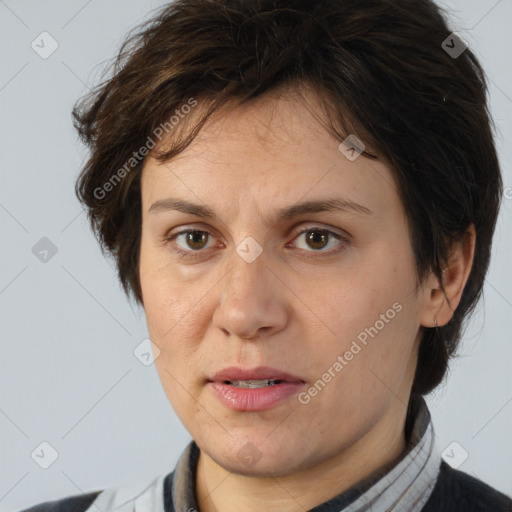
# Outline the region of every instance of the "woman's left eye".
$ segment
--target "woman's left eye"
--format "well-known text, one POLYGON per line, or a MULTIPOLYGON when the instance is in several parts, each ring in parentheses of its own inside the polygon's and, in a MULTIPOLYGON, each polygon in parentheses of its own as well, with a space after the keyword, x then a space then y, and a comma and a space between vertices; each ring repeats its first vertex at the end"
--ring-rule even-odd
MULTIPOLYGON (((348 242, 347 238, 328 229, 315 226, 302 230, 294 236, 293 241, 294 243, 304 235, 303 242, 304 247, 299 247, 299 249, 309 252, 319 252, 323 255, 337 253, 344 249, 348 242), (338 249, 322 250, 330 245, 334 238, 337 242, 338 249)), ((204 252, 202 249, 207 249, 213 246, 208 247, 208 242, 214 237, 207 231, 201 230, 187 229, 165 238, 165 242, 171 242, 175 240, 173 250, 184 257, 196 258, 202 256, 204 252), (181 245, 177 242, 181 240, 184 245, 181 245)))
MULTIPOLYGON (((303 236, 301 235, 306 235, 304 239, 304 243, 315 252, 330 253, 337 252, 337 250, 333 251, 331 250, 325 251, 321 250, 329 245, 330 241, 334 239, 339 242, 337 245, 341 245, 343 249, 348 240, 340 235, 324 228, 316 227, 310 227, 302 231, 293 239, 296 240, 303 236)), ((307 248, 303 250, 308 250, 307 248)))

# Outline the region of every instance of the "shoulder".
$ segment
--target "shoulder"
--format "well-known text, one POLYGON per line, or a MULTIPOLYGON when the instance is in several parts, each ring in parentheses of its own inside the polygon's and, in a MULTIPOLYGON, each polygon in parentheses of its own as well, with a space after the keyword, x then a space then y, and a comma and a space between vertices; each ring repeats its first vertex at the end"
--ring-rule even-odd
POLYGON ((421 512, 512 512, 512 499, 480 480, 462 471, 456 470, 452 468, 443 460, 441 463, 439 475, 431 495, 421 512))
POLYGON ((102 491, 95 491, 90 493, 78 495, 70 496, 62 499, 40 503, 20 512, 85 512, 90 506, 96 498, 102 491))
POLYGON ((58 500, 39 503, 20 512, 87 512, 92 511, 113 512, 125 510, 127 505, 138 503, 146 510, 162 510, 164 495, 164 483, 169 482, 171 474, 154 477, 134 480, 100 490, 82 494, 69 496, 58 500))

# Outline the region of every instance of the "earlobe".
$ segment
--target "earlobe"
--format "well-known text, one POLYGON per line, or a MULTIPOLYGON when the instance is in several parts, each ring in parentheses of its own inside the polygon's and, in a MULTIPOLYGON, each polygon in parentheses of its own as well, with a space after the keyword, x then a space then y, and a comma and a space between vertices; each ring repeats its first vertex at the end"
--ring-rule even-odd
POLYGON ((421 316, 421 325, 428 327, 432 327, 437 326, 441 327, 449 322, 460 301, 472 267, 476 241, 476 231, 472 223, 461 240, 453 243, 450 253, 449 260, 444 266, 442 275, 443 281, 444 293, 438 278, 432 274, 429 279, 426 292, 430 294, 421 316))

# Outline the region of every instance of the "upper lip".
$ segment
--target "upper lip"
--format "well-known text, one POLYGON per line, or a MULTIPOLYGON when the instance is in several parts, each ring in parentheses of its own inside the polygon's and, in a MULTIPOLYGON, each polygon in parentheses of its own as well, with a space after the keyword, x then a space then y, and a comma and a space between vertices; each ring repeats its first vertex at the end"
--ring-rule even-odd
POLYGON ((268 367, 259 367, 251 369, 246 369, 234 367, 228 367, 216 373, 213 377, 207 380, 219 382, 241 380, 241 381, 254 380, 263 380, 267 379, 272 380, 280 380, 290 382, 305 382, 301 378, 274 368, 268 367))

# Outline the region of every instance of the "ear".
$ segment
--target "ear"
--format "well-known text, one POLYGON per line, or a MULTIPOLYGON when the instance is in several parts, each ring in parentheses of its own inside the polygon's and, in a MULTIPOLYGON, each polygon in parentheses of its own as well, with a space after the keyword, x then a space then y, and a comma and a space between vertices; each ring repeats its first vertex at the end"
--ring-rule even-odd
POLYGON ((446 294, 446 298, 435 274, 431 274, 424 285, 425 295, 425 302, 421 311, 420 322, 422 326, 429 327, 434 327, 436 320, 439 327, 448 323, 459 303, 472 267, 476 240, 475 226, 471 223, 461 241, 454 242, 450 250, 448 262, 443 269, 443 283, 446 294), (451 304, 446 300, 447 296, 451 304))

